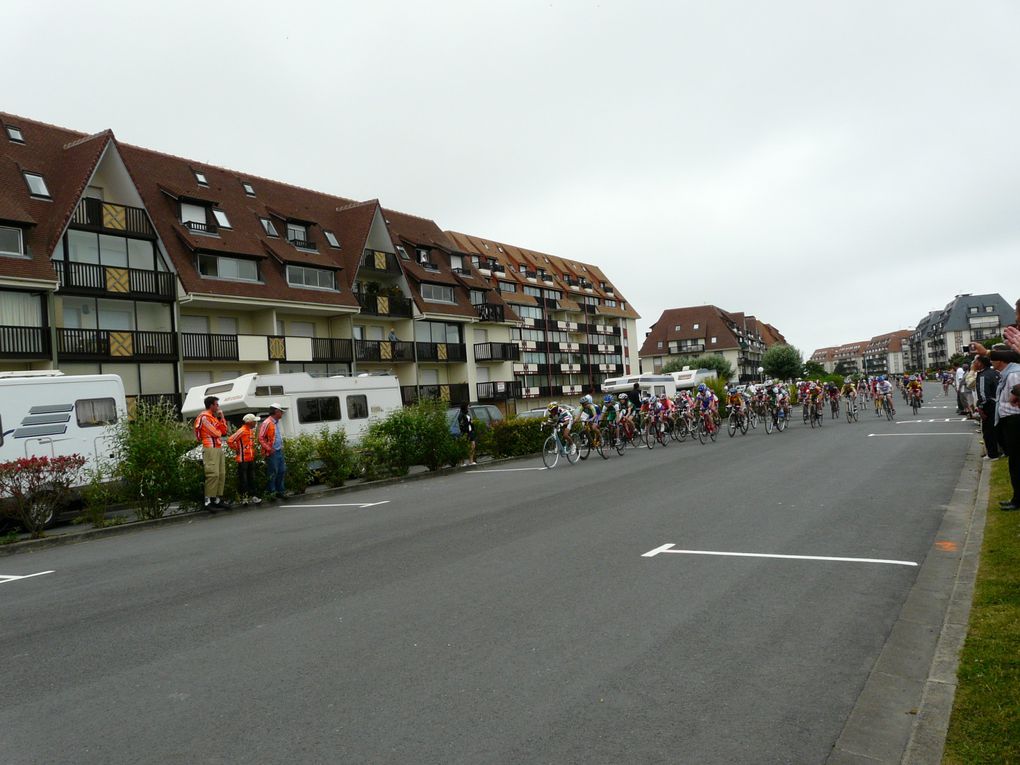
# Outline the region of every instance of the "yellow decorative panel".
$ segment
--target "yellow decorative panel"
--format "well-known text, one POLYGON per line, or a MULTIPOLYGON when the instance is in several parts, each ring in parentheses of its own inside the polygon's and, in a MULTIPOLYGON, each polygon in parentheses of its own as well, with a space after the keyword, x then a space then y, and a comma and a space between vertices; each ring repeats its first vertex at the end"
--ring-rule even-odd
POLYGON ((441 400, 449 402, 450 398, 450 385, 440 385, 440 396, 441 400))
POLYGON ((377 306, 379 314, 389 314, 389 298, 384 296, 377 296, 377 306))
POLYGON ((374 258, 375 268, 378 270, 386 270, 387 266, 386 259, 386 252, 374 251, 374 258))
POLYGON ((129 272, 127 268, 105 267, 105 274, 106 290, 110 292, 125 293, 130 292, 130 285, 129 272))
POLYGON ((393 347, 391 342, 387 341, 380 341, 380 360, 392 360, 393 347))
POLYGON ((104 203, 102 207, 103 226, 109 229, 126 230, 126 208, 118 205, 106 204, 104 203))
POLYGON ((281 337, 269 337, 269 356, 271 360, 282 360, 286 359, 286 345, 285 338, 281 337))
POLYGON ((438 360, 447 360, 448 356, 447 349, 447 345, 444 343, 438 343, 437 348, 438 360))
POLYGON ((115 357, 129 357, 133 356, 133 334, 129 331, 111 331, 109 334, 110 356, 115 357))

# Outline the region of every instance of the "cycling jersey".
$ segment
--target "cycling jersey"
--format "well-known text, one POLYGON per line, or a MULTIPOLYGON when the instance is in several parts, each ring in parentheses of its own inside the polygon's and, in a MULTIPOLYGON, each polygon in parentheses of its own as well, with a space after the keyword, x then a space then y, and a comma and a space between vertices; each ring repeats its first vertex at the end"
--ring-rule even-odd
POLYGON ((580 418, 582 422, 592 421, 593 422, 597 422, 599 418, 599 412, 593 404, 583 404, 580 409, 580 418))

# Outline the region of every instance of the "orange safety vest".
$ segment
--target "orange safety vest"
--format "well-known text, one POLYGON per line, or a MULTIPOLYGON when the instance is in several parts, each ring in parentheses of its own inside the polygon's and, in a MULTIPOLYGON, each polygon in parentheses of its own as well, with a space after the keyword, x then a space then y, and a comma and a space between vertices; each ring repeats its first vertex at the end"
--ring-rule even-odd
POLYGON ((227 434, 228 428, 227 423, 213 415, 209 410, 205 410, 195 419, 194 426, 196 439, 200 441, 204 447, 220 448, 222 445, 221 437, 227 434))
POLYGON ((268 458, 273 452, 273 446, 275 441, 277 424, 275 419, 269 415, 260 426, 258 438, 263 454, 268 458))
POLYGON ((228 438, 228 444, 236 453, 236 460, 238 463, 245 462, 253 462, 255 458, 255 442, 253 428, 243 426, 228 438))

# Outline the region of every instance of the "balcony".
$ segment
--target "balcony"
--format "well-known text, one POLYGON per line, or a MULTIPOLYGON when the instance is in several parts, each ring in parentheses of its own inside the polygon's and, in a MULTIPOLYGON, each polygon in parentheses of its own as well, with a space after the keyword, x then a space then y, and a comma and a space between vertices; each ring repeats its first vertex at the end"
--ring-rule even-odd
POLYGON ((438 384, 401 386, 401 397, 404 405, 413 404, 421 400, 430 399, 440 400, 453 404, 458 404, 470 401, 470 392, 468 383, 456 383, 452 384, 438 384))
POLYGON ((181 397, 176 394, 170 393, 163 393, 159 394, 144 394, 126 397, 129 416, 134 417, 139 406, 152 407, 158 407, 170 409, 176 417, 180 418, 181 401, 181 397))
POLYGON ((16 326, 5 325, 0 327, 0 356, 7 358, 29 359, 38 358, 50 358, 50 333, 48 328, 42 327, 16 326))
POLYGON ((176 336, 173 332, 58 328, 57 333, 57 344, 58 358, 63 361, 86 360, 112 361, 121 359, 139 361, 177 361, 177 347, 176 336))
POLYGON ((466 362, 466 345, 458 343, 440 343, 416 342, 417 361, 421 362, 466 362))
POLYGON ((509 382, 481 382, 476 384, 476 397, 478 401, 503 401, 522 397, 522 387, 520 382, 514 381, 509 382))
POLYGON ((165 301, 173 301, 176 297, 176 276, 168 272, 91 264, 61 260, 53 263, 58 276, 61 290, 74 294, 98 295, 110 297, 120 296, 136 299, 149 299, 165 301))
POLYGON ((413 317, 412 302, 409 298, 377 295, 356 292, 355 294, 362 308, 362 312, 370 315, 409 318, 413 317))
POLYGON ((75 209, 69 224, 71 228, 94 231, 101 233, 111 233, 153 239, 157 238, 144 209, 105 202, 92 198, 83 198, 75 209))
POLYGON ((419 260, 418 265, 423 269, 427 271, 439 273, 439 268, 438 264, 430 260, 419 260))
POLYGON ((188 333, 182 333, 181 337, 182 347, 182 359, 190 360, 235 361, 239 360, 238 335, 222 334, 188 333))
POLYGON ((296 248, 306 251, 317 252, 317 247, 314 242, 306 239, 296 238, 289 238, 288 241, 296 248))
POLYGON ((396 257, 394 254, 380 251, 365 249, 361 263, 361 267, 373 271, 395 275, 399 275, 403 272, 396 257))
POLYGON ((699 343, 697 344, 671 346, 668 353, 672 354, 683 355, 681 354, 703 353, 705 350, 705 343, 699 343))
POLYGON ((182 221, 182 225, 190 231, 196 233, 213 236, 218 236, 218 227, 214 224, 206 222, 192 221, 182 221))
POLYGON ((480 320, 485 322, 500 323, 505 322, 505 313, 504 306, 495 304, 481 303, 474 306, 478 315, 480 320))
POLYGON ((312 338, 312 359, 316 362, 351 362, 353 358, 353 341, 349 339, 335 338, 312 338))
POLYGON ((486 342, 475 344, 473 348, 475 362, 494 362, 517 361, 520 357, 520 347, 514 343, 506 343, 486 342))
POLYGON ((354 340, 355 359, 359 362, 376 362, 380 363, 399 362, 414 362, 414 344, 410 342, 398 341, 354 340))

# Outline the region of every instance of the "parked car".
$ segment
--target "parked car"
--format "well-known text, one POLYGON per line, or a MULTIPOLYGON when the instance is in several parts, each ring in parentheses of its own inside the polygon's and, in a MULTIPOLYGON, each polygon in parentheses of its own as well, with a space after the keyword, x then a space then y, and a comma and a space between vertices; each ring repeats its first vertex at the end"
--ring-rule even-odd
MULTIPOLYGON (((475 423, 483 423, 487 426, 504 419, 502 412, 495 405, 486 405, 473 403, 469 405, 469 412, 475 423)), ((456 436, 459 435, 459 429, 457 421, 457 417, 460 411, 460 407, 452 407, 447 410, 447 418, 451 434, 456 436)))
MULTIPOLYGON (((520 419, 541 419, 546 417, 548 412, 547 408, 537 408, 518 413, 516 417, 520 419)), ((561 404, 560 407, 569 410, 576 420, 578 407, 571 406, 566 404, 561 404)))

